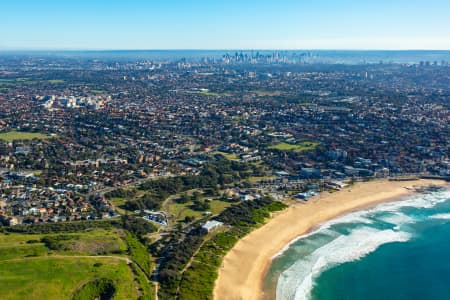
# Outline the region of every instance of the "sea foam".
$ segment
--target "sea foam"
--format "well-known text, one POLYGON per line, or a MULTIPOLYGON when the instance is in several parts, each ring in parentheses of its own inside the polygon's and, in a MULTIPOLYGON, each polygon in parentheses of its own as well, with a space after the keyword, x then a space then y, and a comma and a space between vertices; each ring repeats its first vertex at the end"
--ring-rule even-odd
POLYGON ((304 299, 308 299, 310 293, 313 286, 313 279, 322 272, 336 265, 360 259, 380 246, 387 243, 407 241, 410 237, 409 233, 390 230, 379 230, 369 227, 362 227, 354 230, 348 235, 341 235, 336 238, 327 244, 317 249, 309 255, 301 259, 288 269, 282 273, 279 279, 277 287, 277 299, 293 299, 297 300, 304 299))
POLYGON ((413 222, 414 219, 404 214, 397 214, 401 209, 406 207, 431 208, 440 203, 444 202, 450 198, 450 190, 442 190, 444 191, 434 192, 430 194, 418 194, 403 200, 379 204, 372 208, 365 210, 358 211, 346 214, 323 223, 314 230, 306 234, 299 236, 286 245, 277 254, 272 257, 272 260, 282 255, 286 251, 287 251, 292 244, 318 233, 323 233, 335 225, 349 223, 371 224, 375 221, 370 217, 378 212, 391 212, 395 214, 395 216, 387 216, 380 218, 383 221, 396 225, 395 229, 399 229, 400 226, 406 223, 413 222))
POLYGON ((390 224, 395 225, 394 229, 396 230, 400 230, 402 225, 407 224, 411 224, 415 222, 415 219, 412 217, 400 212, 390 212, 390 213, 383 215, 385 216, 380 216, 378 219, 382 221, 386 222, 390 224))
POLYGON ((450 213, 441 213, 439 214, 431 215, 430 218, 434 219, 449 220, 450 220, 450 213))
MULTIPOLYGON (((403 209, 409 207, 428 209, 448 200, 450 196, 450 189, 426 194, 418 194, 404 200, 380 204, 370 209, 351 213, 326 222, 309 234, 301 236, 293 241, 277 254, 278 257, 294 243, 321 233, 325 233, 330 236, 330 241, 313 251, 308 255, 301 258, 288 269, 281 273, 277 283, 276 298, 282 300, 293 299, 297 300, 308 299, 314 284, 314 279, 326 270, 343 263, 357 260, 374 251, 383 244, 408 241, 411 237, 411 233, 401 230, 403 225, 416 222, 416 218, 403 213, 403 209), (334 225, 351 224, 351 230, 348 235, 335 234, 334 225), (380 221, 394 225, 393 229, 377 229, 376 223, 380 221)), ((430 217, 437 219, 450 219, 450 214, 438 214, 430 217)))
POLYGON ((414 195, 409 198, 399 201, 392 202, 386 203, 381 204, 374 208, 375 210, 392 211, 397 211, 401 208, 405 207, 426 208, 430 208, 434 207, 440 203, 447 201, 450 197, 450 190, 444 190, 427 194, 418 194, 414 195))
POLYGON ((295 243, 301 240, 307 239, 308 238, 319 233, 324 234, 331 235, 335 235, 336 233, 329 229, 333 226, 338 224, 355 223, 357 222, 363 224, 369 224, 373 222, 373 221, 363 216, 367 215, 368 211, 358 211, 352 213, 346 214, 340 217, 333 219, 321 224, 314 230, 306 234, 300 236, 296 238, 283 247, 279 252, 272 257, 272 260, 282 255, 286 251, 295 243))

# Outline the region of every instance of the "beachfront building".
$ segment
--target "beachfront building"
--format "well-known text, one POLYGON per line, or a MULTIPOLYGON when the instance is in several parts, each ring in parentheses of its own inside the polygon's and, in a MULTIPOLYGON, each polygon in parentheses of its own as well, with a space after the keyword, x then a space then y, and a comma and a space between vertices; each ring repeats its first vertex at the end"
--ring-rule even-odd
POLYGON ((204 229, 209 232, 210 232, 222 226, 223 224, 222 222, 214 220, 210 221, 208 221, 201 227, 204 229))

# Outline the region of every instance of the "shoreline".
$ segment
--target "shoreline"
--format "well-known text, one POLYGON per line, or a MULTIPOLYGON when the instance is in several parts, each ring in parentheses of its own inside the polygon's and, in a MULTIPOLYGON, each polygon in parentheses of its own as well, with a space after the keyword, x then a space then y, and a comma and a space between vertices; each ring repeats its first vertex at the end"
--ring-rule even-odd
POLYGON ((385 202, 400 200, 405 197, 416 194, 415 188, 433 185, 450 186, 447 182, 439 180, 390 181, 385 179, 359 183, 334 193, 322 193, 312 198, 306 203, 299 202, 276 215, 263 226, 253 231, 237 242, 224 258, 214 289, 214 300, 258 300, 264 297, 263 292, 263 281, 274 257, 295 240, 313 230, 325 222, 354 211, 363 210, 385 202))

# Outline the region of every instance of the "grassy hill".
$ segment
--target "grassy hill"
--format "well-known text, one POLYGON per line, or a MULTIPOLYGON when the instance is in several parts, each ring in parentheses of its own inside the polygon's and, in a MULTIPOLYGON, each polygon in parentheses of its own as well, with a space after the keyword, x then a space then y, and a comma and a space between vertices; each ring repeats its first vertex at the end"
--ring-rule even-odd
POLYGON ((145 262, 146 272, 151 273, 147 269, 151 268, 151 261, 142 259, 147 253, 145 247, 124 230, 116 228, 109 229, 97 229, 75 232, 30 234, 14 233, 0 233, 0 285, 2 289, 2 299, 71 299, 76 296, 81 300, 87 294, 104 292, 105 288, 104 282, 108 283, 107 287, 114 292, 114 299, 153 299, 154 294, 153 285, 146 278, 141 269, 145 262), (138 255, 138 247, 143 254, 138 255))
POLYGON ((46 299, 48 300, 71 299, 73 294, 82 286, 88 282, 97 278, 107 278, 113 280, 116 290, 115 299, 137 299, 137 292, 133 280, 133 274, 125 260, 111 257, 101 257, 103 258, 85 256, 87 257, 32 257, 13 260, 0 261, 0 286, 2 286, 2 299, 46 299))

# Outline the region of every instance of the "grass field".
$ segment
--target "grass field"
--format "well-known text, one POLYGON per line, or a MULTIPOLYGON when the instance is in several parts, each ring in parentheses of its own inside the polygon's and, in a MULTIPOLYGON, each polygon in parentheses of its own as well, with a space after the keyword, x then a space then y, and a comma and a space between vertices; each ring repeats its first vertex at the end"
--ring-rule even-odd
POLYGON ((109 231, 103 230, 96 230, 93 234, 91 233, 78 235, 74 234, 75 238, 72 240, 62 242, 62 245, 66 251, 77 254, 79 253, 91 255, 97 255, 117 253, 125 253, 127 249, 126 243, 121 239, 117 233, 109 231))
POLYGON ((49 83, 54 84, 60 84, 65 83, 65 81, 60 79, 56 79, 52 80, 48 80, 49 83))
POLYGON ((237 160, 239 159, 239 155, 234 153, 229 153, 218 151, 216 151, 211 153, 213 155, 219 154, 223 156, 229 160, 237 160))
MULTIPOLYGON (((38 240, 44 236, 60 235, 58 234, 32 234, 10 233, 6 234, 0 233, 0 246, 16 246, 22 244, 26 244, 27 241, 32 240, 38 240)), ((78 236, 81 234, 83 238, 89 239, 94 238, 114 237, 118 237, 122 234, 119 229, 113 229, 109 230, 103 229, 92 229, 94 230, 85 231, 81 233, 68 233, 64 233, 64 235, 74 236, 78 236)))
POLYGON ((136 299, 137 295, 133 275, 126 262, 115 258, 98 258, 94 257, 76 258, 60 257, 56 258, 46 257, 37 257, 20 260, 8 261, 0 261, 0 285, 2 288, 1 296, 2 300, 24 299, 48 300, 71 299, 74 292, 86 283, 94 279, 101 278, 109 278, 115 282, 116 292, 114 299, 136 299))
POLYGON ((262 97, 267 96, 280 96, 282 93, 282 91, 270 91, 260 90, 256 90, 255 92, 258 96, 262 97))
POLYGON ((102 94, 107 93, 105 92, 107 91, 94 89, 90 91, 92 94, 102 94))
POLYGON ((126 251, 128 247, 123 239, 124 235, 123 231, 119 229, 97 229, 93 230, 73 233, 45 234, 24 234, 14 233, 4 234, 0 233, 0 285, 2 289, 1 299, 71 299, 74 292, 86 283, 99 278, 107 278, 113 280, 115 284, 116 292, 114 299, 136 299, 138 283, 127 263, 126 251), (52 238, 58 250, 51 250, 40 240, 44 238, 52 238), (57 239, 63 235, 64 239, 57 239), (94 256, 99 254, 107 256, 94 256))
POLYGON ((202 91, 198 91, 197 94, 205 96, 217 97, 222 96, 229 96, 229 94, 225 93, 220 93, 214 92, 207 90, 200 90, 202 91))
POLYGON ((284 142, 279 143, 275 145, 269 147, 269 149, 275 150, 286 151, 291 151, 299 153, 302 152, 315 150, 320 144, 321 143, 309 141, 304 141, 294 144, 292 144, 284 142))
POLYGON ((190 201, 188 202, 183 204, 174 202, 170 204, 169 209, 169 213, 174 216, 175 220, 182 220, 187 216, 198 218, 201 217, 202 213, 203 212, 195 211, 189 208, 193 203, 194 202, 190 201))
POLYGON ((48 255, 49 250, 44 244, 39 242, 41 237, 40 235, 13 234, 0 234, 0 261, 5 260, 19 258, 35 256, 44 256, 48 255), (37 243, 28 244, 27 241, 36 241, 37 243))
MULTIPOLYGON (((203 212, 194 210, 189 207, 194 203, 191 201, 182 204, 174 202, 170 204, 169 208, 169 212, 178 220, 183 220, 187 216, 198 218, 202 216, 203 212)), ((213 214, 218 214, 231 205, 231 203, 218 200, 212 200, 210 203, 210 207, 209 211, 213 214)))
POLYGON ((25 244, 12 247, 10 246, 6 246, 0 245, 0 261, 28 257, 43 256, 47 256, 49 251, 45 245, 41 243, 35 244, 25 244))
POLYGON ((126 198, 118 197, 114 197, 109 200, 112 204, 113 204, 115 209, 118 213, 122 215, 126 214, 127 211, 125 209, 121 208, 126 202, 127 200, 126 198))
POLYGON ((126 252, 127 247, 126 243, 122 240, 120 231, 116 229, 110 230, 99 229, 80 233, 64 233, 64 236, 73 237, 70 239, 60 241, 61 249, 56 251, 50 251, 44 244, 40 242, 42 237, 57 237, 62 234, 19 234, 15 233, 7 234, 0 234, 0 261, 15 258, 20 258, 36 256, 45 256, 53 254, 76 255, 82 254, 89 255, 126 252))
POLYGON ((25 132, 17 131, 13 130, 8 132, 0 133, 0 140, 2 140, 6 142, 10 142, 18 140, 23 140, 42 139, 46 139, 50 138, 50 136, 45 134, 39 133, 25 132))
POLYGON ((213 214, 218 214, 220 213, 228 207, 231 206, 231 203, 218 200, 214 200, 210 202, 210 207, 209 211, 213 214))
POLYGON ((272 180, 276 178, 275 176, 252 176, 248 178, 248 181, 252 183, 258 182, 261 181, 265 181, 272 180))

